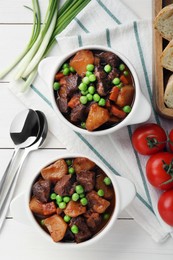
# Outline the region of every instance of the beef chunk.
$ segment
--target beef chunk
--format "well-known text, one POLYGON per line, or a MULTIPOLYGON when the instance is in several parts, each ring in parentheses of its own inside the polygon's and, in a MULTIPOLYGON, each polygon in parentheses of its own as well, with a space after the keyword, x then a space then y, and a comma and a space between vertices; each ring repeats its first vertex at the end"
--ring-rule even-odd
POLYGON ((95 166, 95 163, 87 158, 83 157, 79 157, 75 158, 73 162, 73 166, 77 175, 79 173, 82 171, 88 170, 92 170, 95 166))
POLYGON ((108 92, 111 87, 111 86, 108 81, 107 73, 105 72, 101 66, 97 66, 99 67, 95 67, 95 74, 97 79, 97 83, 96 87, 97 91, 100 96, 106 96, 108 92))
POLYGON ((78 227, 79 231, 76 235, 75 233, 75 239, 77 243, 79 243, 85 241, 91 237, 92 235, 92 234, 87 225, 83 217, 82 216, 78 216, 80 217, 72 218, 70 222, 70 227, 73 227, 71 226, 76 225, 78 227))
POLYGON ((93 189, 95 185, 95 172, 91 171, 81 171, 81 172, 77 174, 77 180, 84 188, 85 192, 89 192, 89 191, 93 190, 93 189))
POLYGON ((110 202, 99 196, 98 195, 96 191, 92 191, 90 192, 86 195, 88 202, 89 209, 90 208, 94 210, 92 211, 99 213, 99 214, 104 213, 107 208, 109 207, 110 203, 110 202))
POLYGON ((72 191, 73 192, 72 190, 73 184, 75 180, 72 176, 71 174, 67 174, 69 175, 64 175, 56 184, 54 188, 54 191, 55 193, 60 195, 61 196, 66 196, 71 195, 72 191))
POLYGON ((64 211, 65 214, 71 217, 76 217, 80 215, 85 213, 86 212, 86 208, 85 206, 81 206, 83 205, 79 202, 76 202, 72 200, 67 204, 67 206, 64 211))
POLYGON ((71 110, 70 119, 71 122, 76 123, 79 121, 84 121, 85 115, 85 106, 82 104, 80 104, 71 110))
POLYGON ((43 179, 48 180, 50 180, 52 182, 56 182, 62 178, 62 177, 68 173, 68 168, 66 163, 64 159, 60 159, 58 160, 52 164, 47 167, 46 167, 41 170, 41 174, 43 178, 43 179))
POLYGON ((74 234, 69 230, 71 229, 67 229, 67 230, 64 237, 62 241, 65 242, 73 242, 75 237, 74 238, 74 234))
POLYGON ((119 77, 120 73, 119 73, 118 69, 114 68, 112 70, 108 75, 108 79, 111 84, 112 82, 112 80, 117 77, 119 77))
POLYGON ((34 184, 32 189, 33 193, 34 196, 40 201, 44 203, 46 203, 48 201, 50 190, 50 182, 47 180, 40 180, 38 181, 34 184))
POLYGON ((96 178, 96 184, 95 186, 97 190, 102 189, 104 192, 104 198, 110 200, 114 195, 114 193, 112 185, 107 185, 104 183, 104 179, 106 176, 101 170, 100 171, 96 178))
POLYGON ((61 86, 59 91, 58 93, 59 95, 57 99, 57 103, 59 108, 62 113, 68 113, 68 101, 72 96, 78 89, 78 75, 76 74, 71 74, 68 76, 63 77, 60 81, 61 86))
POLYGON ((89 228, 93 231, 94 231, 100 226, 102 219, 101 215, 98 213, 93 212, 86 218, 86 222, 89 228))
POLYGON ((120 63, 120 58, 118 56, 111 52, 102 52, 98 54, 95 55, 100 58, 100 62, 102 66, 103 64, 103 66, 107 64, 111 65, 113 67, 117 67, 120 63))
POLYGON ((54 214, 56 215, 50 216, 52 217, 47 218, 44 220, 44 224, 47 228, 50 233, 50 234, 52 238, 55 242, 61 241, 64 237, 67 229, 67 224, 63 219, 61 216, 54 214))

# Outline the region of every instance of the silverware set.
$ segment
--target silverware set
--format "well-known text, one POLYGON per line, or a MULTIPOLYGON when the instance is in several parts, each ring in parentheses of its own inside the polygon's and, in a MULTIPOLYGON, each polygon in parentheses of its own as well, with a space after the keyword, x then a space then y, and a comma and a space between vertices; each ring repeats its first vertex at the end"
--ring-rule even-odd
POLYGON ((10 131, 10 135, 15 145, 14 151, 11 159, 0 181, 0 231, 2 227, 9 207, 9 206, 12 199, 22 166, 28 154, 32 151, 36 150, 41 147, 45 140, 48 132, 48 125, 47 120, 43 112, 38 110, 26 109, 19 113, 14 119, 11 124, 10 131), (17 169, 15 169, 14 165, 19 153, 22 149, 24 150, 18 164, 17 169))

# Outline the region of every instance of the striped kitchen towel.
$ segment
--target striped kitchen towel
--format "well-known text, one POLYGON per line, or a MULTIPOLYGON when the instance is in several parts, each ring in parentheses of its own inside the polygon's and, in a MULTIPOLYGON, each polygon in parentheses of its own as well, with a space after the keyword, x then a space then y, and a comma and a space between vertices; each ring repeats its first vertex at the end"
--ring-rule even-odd
MULTIPOLYGON (((49 97, 49 92, 48 88, 38 76, 28 93, 20 93, 19 89, 19 85, 12 84, 11 89, 24 104, 28 107, 41 110, 46 114, 49 125, 49 129, 65 146, 69 151, 81 153, 92 156, 102 161, 109 169, 114 174, 121 175, 130 179, 135 183, 137 191, 137 195, 133 202, 126 210, 136 221, 140 225, 150 234, 155 241, 161 242, 170 236, 172 229, 161 220, 157 211, 157 203, 159 192, 152 188, 146 180, 145 171, 145 165, 148 157, 141 156, 135 152, 131 144, 131 137, 133 132, 137 125, 125 127, 117 132, 104 137, 90 137, 76 133, 60 122, 53 110, 49 97)), ((80 46, 86 46, 92 44, 97 44, 111 47, 124 54, 129 59, 136 70, 139 78, 142 91, 152 106, 152 22, 140 20, 119 0, 92 0, 89 4, 71 23, 57 38, 57 44, 50 55, 59 56, 80 46)), ((152 108, 152 114, 148 122, 155 122, 165 126, 163 128, 169 130, 170 126, 168 121, 161 119, 156 112, 152 108)))

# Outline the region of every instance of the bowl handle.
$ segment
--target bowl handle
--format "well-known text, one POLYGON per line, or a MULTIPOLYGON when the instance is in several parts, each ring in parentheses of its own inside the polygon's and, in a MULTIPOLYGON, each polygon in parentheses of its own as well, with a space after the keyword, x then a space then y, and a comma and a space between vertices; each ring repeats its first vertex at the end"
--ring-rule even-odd
POLYGON ((29 217, 27 215, 27 210, 25 204, 25 195, 26 194, 22 193, 18 195, 11 201, 10 207, 10 211, 14 220, 23 224, 28 225, 29 225, 30 221, 29 223, 29 217))
POLYGON ((147 121, 151 115, 151 107, 148 101, 145 96, 141 93, 140 95, 140 99, 139 99, 137 104, 136 105, 136 112, 135 117, 132 118, 129 123, 130 123, 130 125, 138 123, 141 123, 147 121))
POLYGON ((123 210, 132 202, 136 195, 136 190, 135 185, 128 179, 123 177, 117 176, 113 176, 117 179, 116 180, 118 183, 120 195, 120 213, 123 210))
POLYGON ((47 57, 49 58, 44 58, 39 64, 38 69, 38 73, 41 78, 42 79, 46 82, 45 83, 49 85, 50 84, 52 79, 52 74, 53 76, 53 78, 56 72, 56 68, 60 65, 61 61, 61 57, 47 57))

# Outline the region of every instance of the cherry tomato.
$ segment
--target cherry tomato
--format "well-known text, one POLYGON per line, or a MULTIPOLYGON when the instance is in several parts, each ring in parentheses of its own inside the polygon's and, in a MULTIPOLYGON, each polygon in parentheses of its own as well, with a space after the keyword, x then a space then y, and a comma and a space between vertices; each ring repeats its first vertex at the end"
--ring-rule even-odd
POLYGON ((173 154, 168 152, 161 152, 151 156, 147 162, 146 167, 146 174, 147 178, 151 185, 162 190, 167 190, 173 188, 173 154))
POLYGON ((139 153, 145 155, 151 155, 158 152, 163 150, 165 148, 167 140, 167 137, 165 132, 163 128, 157 124, 151 123, 147 123, 149 124, 142 125, 135 130, 132 135, 132 143, 135 150, 139 153))
POLYGON ((168 225, 173 226, 173 190, 171 190, 163 192, 158 201, 158 210, 161 217, 168 225))
POLYGON ((172 152, 173 152, 173 128, 170 132, 168 138, 169 136, 169 147, 172 152))

